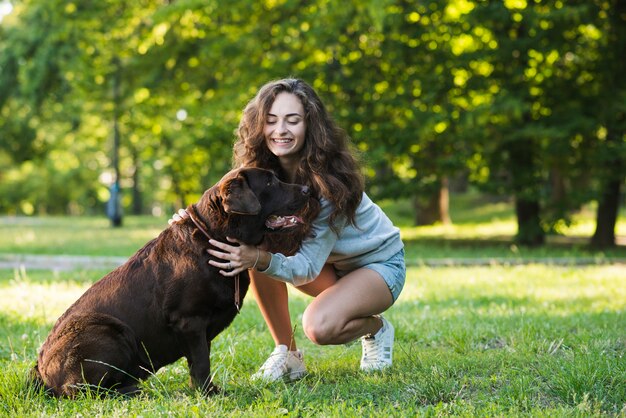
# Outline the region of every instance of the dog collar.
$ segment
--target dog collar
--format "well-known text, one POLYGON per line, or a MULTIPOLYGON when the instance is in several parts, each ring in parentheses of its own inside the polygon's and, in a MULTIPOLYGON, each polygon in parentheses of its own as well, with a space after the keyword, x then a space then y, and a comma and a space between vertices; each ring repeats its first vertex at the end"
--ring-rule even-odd
MULTIPOLYGON (((234 294, 234 303, 238 313, 240 313, 240 307, 241 303, 240 296, 240 285, 239 274, 237 274, 234 279, 235 283, 234 282, 235 287, 234 294)), ((195 218, 189 210, 185 209, 185 211, 196 227, 205 235, 208 240, 211 240, 212 238, 208 233, 195 218)), ((194 204, 189 207, 197 214, 196 208, 194 204)))

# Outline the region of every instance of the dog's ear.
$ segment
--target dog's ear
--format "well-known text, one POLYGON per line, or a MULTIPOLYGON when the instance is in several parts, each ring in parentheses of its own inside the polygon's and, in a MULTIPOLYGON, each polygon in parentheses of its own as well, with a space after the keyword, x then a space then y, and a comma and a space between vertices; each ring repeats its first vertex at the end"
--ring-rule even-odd
POLYGON ((251 190, 245 177, 240 174, 223 182, 220 188, 220 194, 222 198, 223 206, 224 210, 228 213, 248 215, 254 215, 258 214, 261 208, 261 205, 253 191, 251 190))

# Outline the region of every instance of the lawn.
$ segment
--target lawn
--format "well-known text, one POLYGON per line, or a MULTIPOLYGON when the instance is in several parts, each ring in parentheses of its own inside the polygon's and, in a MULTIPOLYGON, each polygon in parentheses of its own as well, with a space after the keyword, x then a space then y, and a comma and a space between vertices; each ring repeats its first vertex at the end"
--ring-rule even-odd
MULTIPOLYGON (((406 287, 397 303, 385 315, 397 328, 393 368, 382 373, 364 374, 358 371, 360 344, 321 347, 311 344, 297 326, 295 330, 310 372, 306 378, 293 384, 262 385, 249 379, 272 349, 272 341, 251 295, 247 297, 241 314, 212 344, 213 379, 227 392, 207 399, 189 388, 186 362, 180 361, 165 368, 143 382, 144 394, 134 399, 98 398, 89 392, 74 400, 54 400, 28 388, 24 379, 36 356, 37 351, 58 316, 91 284, 107 271, 0 270, 0 416, 108 416, 312 416, 532 416, 626 416, 626 268, 624 264, 568 265, 494 263, 487 266, 428 267, 418 260, 462 257, 522 259, 566 257, 574 260, 589 257, 602 262, 624 257, 623 246, 611 252, 593 252, 578 242, 587 232, 571 232, 566 243, 552 243, 541 250, 515 249, 510 240, 514 229, 509 206, 480 207, 483 217, 472 204, 456 216, 459 221, 454 227, 409 227, 401 205, 385 207, 401 228, 412 265, 408 268, 406 287)), ((126 227, 112 230, 104 218, 5 218, 1 219, 0 253, 72 254, 128 256, 167 225, 165 219, 126 217, 126 227)), ((290 302, 295 325, 310 299, 292 291, 290 302)), ((620 218, 619 235, 624 235, 624 218, 620 218)))
MULTIPOLYGON (((623 266, 563 267, 533 266, 455 267, 438 268, 412 267, 408 269, 407 285, 397 304, 385 315, 396 326, 395 367, 384 373, 368 375, 358 372, 359 346, 318 347, 307 341, 296 328, 311 374, 298 383, 263 386, 248 379, 271 349, 271 341, 253 299, 248 297, 241 314, 230 328, 217 337, 213 345, 212 359, 216 382, 226 390, 228 395, 206 399, 188 388, 187 366, 182 361, 163 369, 144 383, 145 393, 137 399, 98 399, 89 393, 75 400, 53 400, 29 390, 23 380, 53 322, 102 272, 0 271, 0 413, 9 416, 170 416, 418 416, 422 415, 501 416, 564 416, 617 415, 626 413, 626 291, 623 266)), ((296 319, 310 299, 294 293, 290 303, 296 319)))
MULTIPOLYGON (((626 260, 626 213, 621 213, 616 230, 621 245, 614 249, 594 250, 588 247, 589 236, 593 235, 593 211, 587 208, 575 216, 572 226, 562 228, 561 234, 548 236, 548 246, 535 248, 519 247, 513 243, 516 227, 511 204, 506 202, 485 200, 483 196, 472 194, 455 196, 451 211, 453 225, 441 225, 418 227, 412 226, 411 206, 408 201, 395 202, 389 201, 380 202, 382 207, 401 230, 406 247, 406 257, 409 264, 418 265, 428 260, 469 259, 527 261, 563 258, 593 260, 600 262, 616 259, 626 260)), ((58 254, 104 256, 129 256, 167 226, 167 218, 125 216, 123 228, 111 228, 108 220, 104 217, 48 217, 0 217, 0 257, 10 254, 58 254)))

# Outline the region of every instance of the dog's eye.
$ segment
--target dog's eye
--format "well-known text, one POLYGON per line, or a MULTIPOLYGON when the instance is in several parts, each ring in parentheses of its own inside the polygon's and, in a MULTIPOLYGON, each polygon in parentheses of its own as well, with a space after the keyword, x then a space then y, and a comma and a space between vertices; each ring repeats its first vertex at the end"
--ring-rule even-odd
POLYGON ((272 181, 271 180, 268 180, 266 185, 269 187, 270 185, 271 187, 272 181))

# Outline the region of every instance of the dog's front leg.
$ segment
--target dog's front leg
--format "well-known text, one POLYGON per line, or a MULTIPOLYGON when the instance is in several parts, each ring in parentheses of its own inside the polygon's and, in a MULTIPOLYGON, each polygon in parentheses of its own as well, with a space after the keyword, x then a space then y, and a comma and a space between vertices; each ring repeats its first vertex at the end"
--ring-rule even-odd
POLYGON ((187 352, 186 356, 190 372, 191 382, 192 386, 200 389, 207 395, 213 394, 219 392, 219 388, 212 383, 212 378, 210 372, 210 342, 207 342, 205 327, 204 325, 199 329, 190 330, 188 329, 183 333, 187 346, 187 352))

